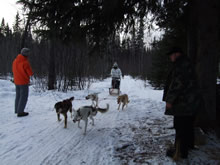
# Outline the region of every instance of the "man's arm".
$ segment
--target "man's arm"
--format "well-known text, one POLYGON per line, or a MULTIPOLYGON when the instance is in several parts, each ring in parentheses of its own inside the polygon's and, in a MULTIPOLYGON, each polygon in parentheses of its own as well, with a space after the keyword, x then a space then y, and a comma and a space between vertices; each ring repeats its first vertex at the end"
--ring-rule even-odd
POLYGON ((32 76, 33 74, 33 72, 29 62, 27 62, 24 67, 25 70, 28 75, 28 76, 32 76))
POLYGON ((177 70, 173 76, 173 78, 171 82, 170 86, 167 92, 166 98, 167 108, 169 107, 170 109, 172 106, 172 105, 180 94, 181 94, 185 87, 185 84, 186 78, 183 73, 184 72, 182 72, 178 70, 177 70))
POLYGON ((119 70, 119 76, 121 80, 122 73, 120 69, 119 70))
POLYGON ((113 69, 111 69, 111 74, 110 72, 111 76, 112 78, 113 73, 113 69))

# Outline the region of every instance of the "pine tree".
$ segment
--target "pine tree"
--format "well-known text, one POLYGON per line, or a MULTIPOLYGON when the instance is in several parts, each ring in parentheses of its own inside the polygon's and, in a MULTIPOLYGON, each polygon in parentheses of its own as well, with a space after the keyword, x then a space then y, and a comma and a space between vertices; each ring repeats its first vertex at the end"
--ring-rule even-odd
POLYGON ((16 34, 21 34, 21 29, 20 25, 22 20, 21 19, 18 11, 15 17, 15 22, 13 26, 13 33, 16 34))
POLYGON ((6 29, 5 24, 5 20, 6 19, 2 18, 1 25, 0 24, 1 30, 0 28, 1 31, 1 33, 4 37, 5 35, 5 27, 6 29))
POLYGON ((49 77, 48 88, 53 90, 56 78, 55 70, 54 57, 56 53, 52 50, 54 47, 52 44, 57 40, 61 40, 67 42, 73 41, 84 44, 84 40, 89 40, 88 44, 92 47, 94 53, 100 52, 100 48, 101 44, 105 38, 110 36, 120 28, 124 24, 128 27, 132 26, 134 17, 134 15, 138 15, 141 13, 145 13, 146 8, 141 7, 146 5, 143 0, 125 1, 121 1, 115 0, 111 1, 107 0, 101 1, 79 1, 65 0, 67 1, 59 0, 36 1, 24 0, 17 1, 22 4, 31 12, 29 15, 32 22, 38 22, 40 25, 40 29, 38 29, 39 34, 49 39, 51 44, 50 48, 51 48, 50 54, 51 54, 49 65, 49 77), (138 6, 137 8, 134 6, 138 6))
POLYGON ((173 1, 163 0, 165 1, 155 0, 157 1, 152 1, 150 9, 154 15, 157 25, 161 28, 163 28, 169 33, 174 35, 171 36, 177 40, 183 39, 184 43, 176 42, 181 45, 187 54, 191 59, 196 69, 199 83, 199 87, 201 90, 201 94, 204 99, 205 106, 204 107, 206 113, 201 113, 205 121, 206 119, 206 124, 214 123, 216 119, 216 85, 217 71, 219 52, 219 33, 220 35, 219 26, 219 14, 220 4, 219 0, 214 0, 209 2, 204 0, 193 0, 189 1, 185 0, 171 0, 173 1), (177 37, 173 34, 178 34, 177 37))
POLYGON ((140 76, 142 72, 143 74, 143 59, 145 47, 144 44, 144 18, 142 17, 140 17, 139 22, 139 27, 137 35, 137 47, 136 54, 138 57, 138 64, 139 68, 138 72, 140 76))
POLYGON ((9 27, 8 22, 5 27, 5 35, 7 38, 11 38, 12 34, 12 31, 9 27))

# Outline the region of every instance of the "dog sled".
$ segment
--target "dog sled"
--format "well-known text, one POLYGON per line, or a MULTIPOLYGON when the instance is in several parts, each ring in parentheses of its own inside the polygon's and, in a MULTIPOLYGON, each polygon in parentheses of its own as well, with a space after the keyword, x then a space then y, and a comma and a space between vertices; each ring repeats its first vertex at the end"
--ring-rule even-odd
POLYGON ((109 88, 109 94, 112 95, 119 95, 120 93, 120 80, 121 82, 120 78, 112 78, 111 88, 109 88))

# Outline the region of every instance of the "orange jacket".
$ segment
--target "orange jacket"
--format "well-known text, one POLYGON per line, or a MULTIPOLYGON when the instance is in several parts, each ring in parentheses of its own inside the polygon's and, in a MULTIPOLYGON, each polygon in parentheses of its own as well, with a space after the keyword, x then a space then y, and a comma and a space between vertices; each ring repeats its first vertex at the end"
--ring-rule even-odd
POLYGON ((25 85, 29 84, 30 80, 30 76, 34 75, 33 74, 32 69, 28 60, 27 57, 23 56, 24 55, 19 54, 13 62, 12 69, 14 77, 14 83, 17 85, 25 85))

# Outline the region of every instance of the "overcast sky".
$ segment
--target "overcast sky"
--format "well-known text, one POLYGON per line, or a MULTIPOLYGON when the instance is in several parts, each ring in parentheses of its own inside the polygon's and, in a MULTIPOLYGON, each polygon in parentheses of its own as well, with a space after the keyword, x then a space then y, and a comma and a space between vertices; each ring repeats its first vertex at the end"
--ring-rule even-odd
MULTIPOLYGON (((13 24, 14 23, 16 14, 19 9, 21 8, 20 6, 16 4, 17 0, 0 0, 0 21, 1 21, 3 17, 5 19, 5 23, 8 23, 11 28, 13 24)), ((19 13, 21 16, 21 11, 19 13)))

